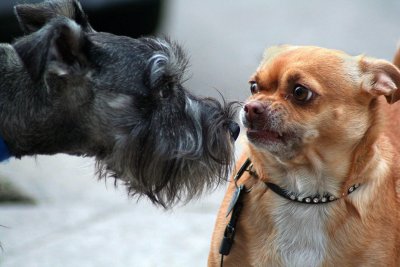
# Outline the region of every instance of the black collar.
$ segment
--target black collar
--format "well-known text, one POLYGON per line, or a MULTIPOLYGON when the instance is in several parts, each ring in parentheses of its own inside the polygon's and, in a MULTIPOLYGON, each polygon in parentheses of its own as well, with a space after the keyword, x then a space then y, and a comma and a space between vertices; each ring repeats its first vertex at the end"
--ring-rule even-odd
MULTIPOLYGON (((327 192, 321 195, 317 194, 309 196, 304 197, 297 193, 292 192, 288 190, 284 189, 277 185, 273 183, 269 182, 264 182, 265 185, 275 193, 282 197, 294 202, 306 204, 323 204, 335 201, 342 198, 342 197, 337 197, 327 192)), ((254 169, 253 171, 253 165, 248 158, 245 163, 242 167, 246 165, 246 169, 253 177, 259 177, 254 169)), ((355 191, 361 184, 357 183, 348 188, 347 193, 342 196, 346 196, 355 191)))
MULTIPOLYGON (((300 203, 309 204, 323 204, 335 201, 341 198, 339 196, 339 198, 332 195, 328 193, 325 193, 322 195, 317 194, 315 195, 304 197, 300 197, 299 194, 294 193, 284 189, 273 183, 267 182, 265 182, 266 186, 274 192, 280 196, 289 200, 300 203)), ((355 184, 349 188, 347 192, 347 195, 355 191, 360 185, 361 184, 355 184)))

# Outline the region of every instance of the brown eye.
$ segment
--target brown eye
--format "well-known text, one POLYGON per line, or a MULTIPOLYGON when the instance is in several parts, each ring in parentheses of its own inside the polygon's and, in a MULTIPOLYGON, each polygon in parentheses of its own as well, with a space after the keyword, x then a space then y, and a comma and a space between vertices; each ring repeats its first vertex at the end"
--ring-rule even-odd
POLYGON ((161 88, 160 92, 159 90, 159 95, 162 99, 166 99, 170 97, 173 92, 174 88, 174 86, 171 82, 171 84, 168 84, 165 88, 161 88))
POLYGON ((300 102, 306 102, 310 100, 313 96, 313 92, 307 88, 301 85, 295 85, 293 92, 293 95, 294 99, 300 102))
POLYGON ((258 86, 256 82, 252 81, 251 83, 250 81, 250 88, 251 94, 255 94, 259 92, 258 86))
POLYGON ((161 98, 165 99, 169 97, 170 95, 170 91, 166 89, 164 89, 159 92, 161 98))

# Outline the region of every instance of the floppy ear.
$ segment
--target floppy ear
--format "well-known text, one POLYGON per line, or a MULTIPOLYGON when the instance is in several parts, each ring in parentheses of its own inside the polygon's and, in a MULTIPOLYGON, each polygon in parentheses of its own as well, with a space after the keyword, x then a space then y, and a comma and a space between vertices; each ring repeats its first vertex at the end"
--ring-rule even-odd
POLYGON ((64 17, 58 17, 37 32, 20 39, 13 45, 28 72, 33 80, 37 82, 44 82, 48 92, 53 95, 62 96, 71 104, 76 106, 82 103, 86 103, 92 92, 88 84, 90 78, 88 74, 90 70, 88 56, 90 48, 92 44, 88 39, 86 34, 78 24, 71 20, 64 17))
POLYGON ((60 0, 56 1, 46 1, 42 3, 36 4, 24 4, 16 5, 14 8, 15 13, 19 22, 21 28, 25 34, 28 34, 36 31, 41 28, 52 19, 60 16, 64 16, 73 20, 82 27, 83 30, 88 32, 93 30, 90 25, 88 21, 87 17, 82 8, 79 2, 75 0, 60 0))
POLYGON ((76 81, 77 77, 83 77, 87 74, 89 66, 87 56, 91 44, 86 35, 79 26, 75 22, 64 17, 60 17, 53 20, 42 29, 26 37, 20 39, 13 45, 31 78, 35 81, 42 79, 49 85, 54 84, 58 81, 63 83, 74 80, 76 81))
POLYGON ((400 72, 398 68, 389 62, 384 60, 380 60, 368 58, 363 58, 360 62, 360 66, 362 73, 362 89, 370 94, 374 96, 385 95, 387 102, 391 104, 394 103, 400 99, 400 72))

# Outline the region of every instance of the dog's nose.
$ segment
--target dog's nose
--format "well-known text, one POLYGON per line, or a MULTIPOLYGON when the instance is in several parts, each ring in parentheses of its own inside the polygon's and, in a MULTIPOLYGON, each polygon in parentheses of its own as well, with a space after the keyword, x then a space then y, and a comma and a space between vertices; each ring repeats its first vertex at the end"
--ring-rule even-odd
POLYGON ((228 128, 231 136, 235 141, 239 135, 240 131, 240 127, 236 122, 232 121, 230 121, 228 125, 228 128))
POLYGON ((262 103, 257 101, 247 103, 244 107, 244 110, 246 115, 246 119, 250 121, 251 121, 265 112, 265 108, 262 103))

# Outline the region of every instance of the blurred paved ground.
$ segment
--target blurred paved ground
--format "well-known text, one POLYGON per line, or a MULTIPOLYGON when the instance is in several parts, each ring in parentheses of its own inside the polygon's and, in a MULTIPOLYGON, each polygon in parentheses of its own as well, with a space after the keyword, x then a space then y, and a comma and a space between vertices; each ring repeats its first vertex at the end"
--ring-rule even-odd
MULTIPOLYGON (((115 190, 111 182, 97 181, 93 174, 94 167, 91 159, 61 156, 28 158, 0 165, 0 177, 8 177, 22 190, 35 198, 39 203, 34 206, 0 206, 0 239, 3 248, 0 252, 0 267, 47 267, 70 266, 74 267, 179 266, 205 266, 210 238, 216 213, 223 194, 223 186, 218 191, 184 207, 177 207, 171 212, 165 212, 152 206, 145 200, 138 202, 128 199, 123 189, 115 190)), ((390 60, 400 37, 400 0, 361 0, 347 1, 245 0, 230 1, 226 0, 171 0, 166 3, 164 24, 160 32, 167 34, 184 45, 191 58, 191 80, 186 84, 199 94, 216 96, 219 89, 229 100, 244 100, 248 94, 247 79, 257 66, 264 48, 271 45, 284 43, 297 44, 309 44, 341 49, 353 54, 363 53, 390 60)))

